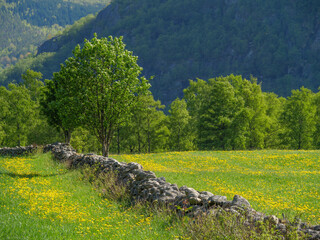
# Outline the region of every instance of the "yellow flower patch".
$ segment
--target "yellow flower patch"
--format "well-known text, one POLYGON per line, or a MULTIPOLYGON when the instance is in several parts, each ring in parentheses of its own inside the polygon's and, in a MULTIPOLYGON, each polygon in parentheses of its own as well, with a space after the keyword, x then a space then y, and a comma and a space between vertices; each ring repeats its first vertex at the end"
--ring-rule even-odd
MULTIPOLYGON (((150 231, 149 227, 152 219, 150 216, 138 215, 132 215, 129 209, 120 211, 117 205, 106 199, 94 197, 95 192, 92 188, 92 195, 84 197, 83 203, 74 198, 74 190, 67 191, 62 188, 59 181, 64 182, 64 184, 70 184, 69 182, 65 182, 60 175, 60 173, 66 173, 66 169, 45 170, 35 171, 33 167, 35 160, 30 158, 7 158, 0 162, 0 166, 7 174, 0 175, 0 190, 9 194, 11 199, 15 199, 19 204, 19 209, 10 209, 12 215, 16 211, 22 211, 27 216, 32 216, 41 219, 48 219, 52 222, 57 222, 61 225, 70 223, 75 224, 74 232, 80 236, 85 238, 90 236, 99 239, 98 236, 109 234, 108 236, 113 239, 120 239, 128 234, 132 234, 133 231, 150 231), (6 179, 6 185, 2 180, 6 179)), ((9 208, 4 205, 0 205, 1 208, 9 208)))
POLYGON ((231 200, 236 193, 248 199, 252 206, 257 210, 281 216, 283 212, 286 216, 288 214, 292 217, 296 216, 300 217, 304 220, 320 224, 320 151, 287 151, 281 150, 277 151, 263 150, 261 151, 218 151, 196 152, 176 152, 153 154, 129 155, 123 155, 117 156, 118 160, 128 162, 133 161, 141 164, 147 170, 154 171, 158 177, 164 176, 169 182, 178 184, 180 186, 187 185, 201 191, 209 191, 217 195, 225 195, 231 200))

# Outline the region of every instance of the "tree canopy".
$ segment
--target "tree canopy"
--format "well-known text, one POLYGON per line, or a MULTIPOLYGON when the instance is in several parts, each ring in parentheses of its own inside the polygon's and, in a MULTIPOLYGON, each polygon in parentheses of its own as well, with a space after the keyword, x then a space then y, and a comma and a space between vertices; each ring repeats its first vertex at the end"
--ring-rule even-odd
POLYGON ((54 74, 53 81, 56 87, 54 94, 56 98, 53 103, 58 106, 56 109, 64 127, 69 128, 72 126, 83 126, 91 130, 92 133, 96 135, 102 145, 102 152, 104 156, 108 156, 112 137, 115 131, 120 125, 128 120, 132 108, 136 102, 137 95, 145 93, 149 87, 148 81, 143 77, 138 78, 141 73, 142 69, 137 63, 137 57, 131 52, 125 49, 125 45, 122 41, 122 37, 118 38, 111 37, 98 39, 96 35, 92 40, 86 40, 82 49, 79 44, 73 51, 74 56, 69 58, 61 68, 59 72, 54 74))

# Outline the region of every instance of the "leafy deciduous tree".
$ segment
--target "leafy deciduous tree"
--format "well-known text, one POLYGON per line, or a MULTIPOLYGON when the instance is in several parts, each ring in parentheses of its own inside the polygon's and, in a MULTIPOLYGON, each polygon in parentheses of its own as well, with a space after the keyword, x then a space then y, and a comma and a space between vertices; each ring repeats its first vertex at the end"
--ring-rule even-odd
POLYGON ((169 114, 169 129, 171 134, 170 135, 170 146, 172 150, 189 150, 193 148, 192 144, 193 142, 192 132, 187 128, 191 125, 189 125, 190 116, 188 111, 186 102, 183 98, 181 101, 178 97, 176 100, 172 102, 170 107, 169 114))
POLYGON ((29 131, 32 127, 34 123, 36 104, 32 100, 28 90, 25 86, 19 86, 15 84, 9 84, 8 89, 2 89, 2 94, 4 94, 7 102, 8 110, 6 115, 4 119, 5 123, 4 129, 6 133, 5 144, 9 146, 16 145, 27 144, 27 135, 29 131))
POLYGON ((98 39, 96 35, 91 41, 86 40, 82 49, 79 45, 73 51, 73 57, 69 58, 61 68, 60 72, 54 75, 54 79, 59 83, 56 92, 56 98, 59 108, 65 106, 65 111, 59 111, 59 116, 62 121, 70 122, 70 120, 78 121, 79 125, 87 128, 96 135, 102 145, 102 152, 104 156, 108 156, 112 137, 115 131, 121 124, 127 120, 138 93, 146 92, 149 87, 147 80, 143 77, 139 78, 142 70, 137 63, 137 57, 133 56, 132 52, 125 49, 125 45, 122 41, 122 37, 118 38, 111 37, 98 39), (70 108, 68 112, 66 108, 70 108))
POLYGON ((291 148, 298 149, 308 149, 312 147, 313 140, 312 138, 314 133, 315 127, 315 120, 314 118, 316 109, 313 101, 314 93, 310 90, 303 87, 298 90, 292 90, 292 94, 287 100, 284 105, 284 110, 281 116, 281 122, 285 129, 285 131, 282 137, 291 148))

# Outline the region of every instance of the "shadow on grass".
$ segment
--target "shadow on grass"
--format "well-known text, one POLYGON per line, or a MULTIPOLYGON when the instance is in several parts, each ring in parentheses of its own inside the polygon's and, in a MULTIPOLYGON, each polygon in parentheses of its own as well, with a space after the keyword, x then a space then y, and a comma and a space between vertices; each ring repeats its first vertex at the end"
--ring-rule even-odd
POLYGON ((30 179, 36 177, 50 177, 54 176, 63 175, 67 173, 50 174, 40 174, 36 173, 26 174, 21 174, 9 172, 4 172, 0 171, 0 175, 5 175, 9 176, 13 178, 28 178, 30 179))

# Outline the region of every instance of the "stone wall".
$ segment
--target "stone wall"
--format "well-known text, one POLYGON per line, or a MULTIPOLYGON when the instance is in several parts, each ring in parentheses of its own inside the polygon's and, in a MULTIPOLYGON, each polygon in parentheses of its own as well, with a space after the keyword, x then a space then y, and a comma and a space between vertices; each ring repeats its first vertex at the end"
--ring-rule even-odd
POLYGON ((157 177, 152 171, 144 171, 142 166, 137 163, 123 163, 111 158, 108 158, 92 154, 77 154, 73 148, 64 144, 56 143, 58 144, 48 145, 44 148, 44 151, 51 151, 56 159, 61 162, 68 161, 71 167, 78 167, 86 165, 98 167, 98 171, 105 172, 112 171, 116 172, 118 176, 118 180, 125 184, 128 188, 133 202, 142 201, 146 201, 155 204, 161 204, 166 205, 193 217, 203 214, 210 214, 217 217, 222 211, 231 213, 237 215, 243 215, 247 220, 243 223, 249 225, 259 221, 268 222, 285 235, 288 227, 293 225, 299 230, 309 235, 309 239, 320 239, 320 225, 315 226, 311 226, 305 223, 298 221, 291 223, 284 219, 280 219, 273 215, 268 216, 263 213, 255 211, 247 200, 239 195, 235 195, 233 199, 229 200, 224 196, 214 195, 213 193, 205 191, 198 191, 192 188, 185 186, 179 188, 176 184, 172 184, 166 181, 165 177, 157 177))
MULTIPOLYGON (((215 216, 219 216, 223 212, 225 212, 240 216, 244 216, 246 220, 244 224, 253 224, 258 221, 268 222, 285 235, 288 228, 294 226, 299 230, 309 235, 308 239, 320 239, 320 225, 314 226, 309 225, 300 221, 292 223, 285 219, 280 219, 273 215, 269 216, 254 210, 246 199, 236 194, 232 200, 228 200, 225 196, 215 195, 213 193, 205 191, 198 191, 192 188, 185 186, 179 187, 166 181, 165 177, 157 177, 152 171, 144 171, 142 166, 137 163, 126 163, 120 162, 114 159, 92 154, 78 154, 73 148, 66 144, 56 143, 44 147, 43 152, 51 151, 55 159, 61 162, 67 162, 72 167, 76 168, 86 165, 98 167, 98 171, 105 172, 112 171, 118 174, 118 180, 127 186, 133 202, 144 201, 150 202, 151 204, 164 205, 168 206, 182 214, 188 215, 194 217, 204 214, 215 216)), ((0 148, 0 155, 6 155, 15 156, 33 153, 37 150, 37 146, 31 146, 26 147, 4 148, 0 148)))
POLYGON ((37 150, 37 146, 29 145, 31 146, 23 147, 18 147, 10 148, 6 147, 4 148, 0 148, 0 156, 19 156, 27 154, 30 154, 36 151, 37 150))

